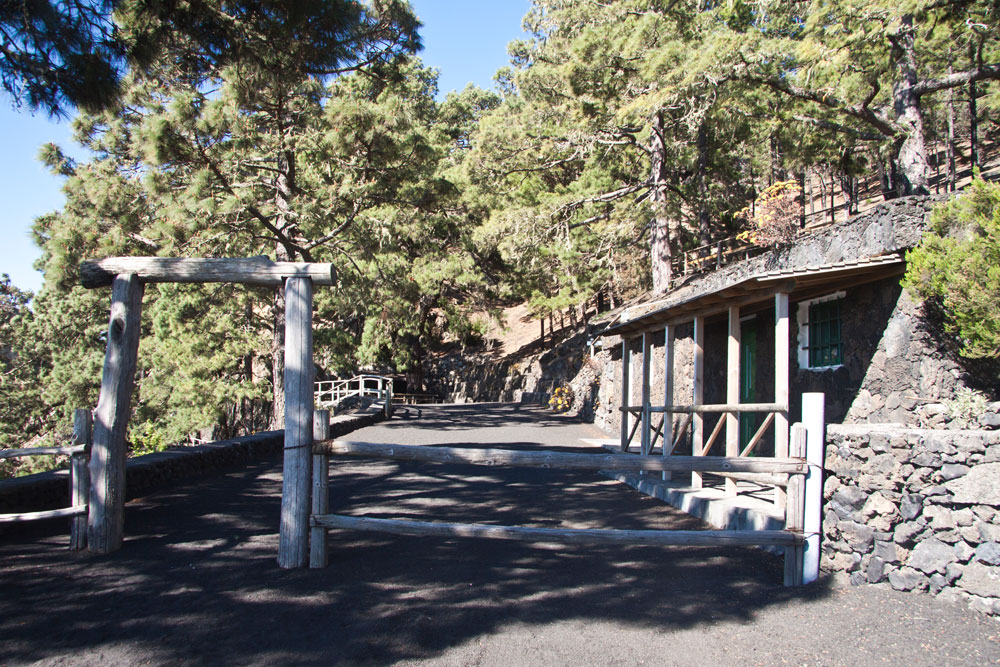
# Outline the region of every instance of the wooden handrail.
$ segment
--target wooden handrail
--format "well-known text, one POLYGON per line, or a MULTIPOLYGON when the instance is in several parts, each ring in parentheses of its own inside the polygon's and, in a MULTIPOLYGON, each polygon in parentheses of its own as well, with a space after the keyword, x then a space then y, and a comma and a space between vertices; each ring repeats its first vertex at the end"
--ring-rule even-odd
POLYGON ((407 445, 326 440, 314 442, 312 452, 316 454, 377 458, 435 463, 552 468, 571 470, 633 470, 724 472, 753 472, 779 474, 807 474, 807 467, 803 459, 674 456, 668 457, 627 456, 619 454, 584 454, 543 451, 528 451, 407 445))
MULTIPOLYGON (((716 413, 771 412, 786 412, 790 409, 787 404, 771 403, 747 403, 743 404, 707 404, 680 406, 649 406, 648 411, 653 413, 665 412, 670 413, 716 413)), ((618 409, 622 412, 643 412, 643 406, 625 406, 618 409)))
POLYGON ((60 455, 71 456, 79 454, 86 453, 89 448, 85 445, 76 445, 67 447, 48 447, 30 448, 8 449, 0 450, 0 459, 16 458, 33 456, 52 455, 60 455))

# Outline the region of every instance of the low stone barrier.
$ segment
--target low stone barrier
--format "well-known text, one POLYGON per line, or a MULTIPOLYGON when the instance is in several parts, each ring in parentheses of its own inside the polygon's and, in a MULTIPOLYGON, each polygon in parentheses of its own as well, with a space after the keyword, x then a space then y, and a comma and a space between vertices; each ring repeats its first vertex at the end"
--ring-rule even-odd
MULTIPOLYGON (((253 435, 194 446, 176 446, 160 452, 128 459, 126 471, 126 499, 132 499, 198 476, 243 465, 279 454, 283 448, 284 431, 272 431, 253 435)), ((57 470, 0 481, 0 512, 28 512, 66 507, 69 503, 69 470, 57 470)), ((338 437, 382 420, 384 416, 381 407, 374 407, 364 413, 341 415, 331 419, 331 437, 338 437)))
POLYGON ((925 591, 942 597, 967 601, 973 609, 1000 616, 1000 431, 913 429, 890 424, 828 425, 825 460, 823 570, 847 573, 853 584, 880 583, 902 591, 925 591))

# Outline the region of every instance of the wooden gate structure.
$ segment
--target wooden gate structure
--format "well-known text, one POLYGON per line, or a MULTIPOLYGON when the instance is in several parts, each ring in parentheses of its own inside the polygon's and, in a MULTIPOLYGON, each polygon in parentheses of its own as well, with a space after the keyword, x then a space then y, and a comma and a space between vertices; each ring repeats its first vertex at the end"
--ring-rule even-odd
POLYGON ((111 287, 112 293, 106 354, 98 403, 94 413, 93 441, 89 466, 91 482, 87 520, 87 549, 99 554, 119 550, 124 538, 124 510, 126 437, 140 332, 141 301, 146 283, 231 283, 279 288, 284 286, 286 307, 284 388, 285 394, 284 470, 278 563, 283 568, 304 567, 307 562, 306 546, 308 538, 314 375, 312 348, 312 306, 314 285, 333 286, 336 280, 332 264, 275 262, 266 257, 244 258, 179 258, 125 257, 80 263, 80 280, 85 288, 111 287))
POLYGON ((146 282, 231 283, 285 288, 286 311, 285 348, 285 421, 282 492, 278 563, 281 568, 326 566, 327 528, 349 528, 412 535, 461 536, 572 543, 686 545, 769 545, 785 547, 785 584, 792 585, 813 581, 818 574, 809 561, 818 562, 819 505, 821 498, 822 398, 819 394, 819 422, 795 427, 791 456, 757 459, 728 456, 660 457, 424 447, 329 441, 329 413, 314 409, 314 366, 312 352, 312 286, 336 284, 332 264, 275 262, 265 257, 242 259, 124 257, 81 263, 81 283, 88 288, 112 286, 107 348, 98 403, 94 412, 86 543, 92 552, 107 553, 120 549, 124 535, 124 502, 127 423, 137 361, 142 296, 146 282), (508 526, 412 522, 328 514, 328 458, 331 454, 431 462, 604 470, 634 470, 751 473, 769 475, 787 489, 785 530, 757 531, 710 530, 702 531, 649 531, 589 529, 549 529, 508 526))

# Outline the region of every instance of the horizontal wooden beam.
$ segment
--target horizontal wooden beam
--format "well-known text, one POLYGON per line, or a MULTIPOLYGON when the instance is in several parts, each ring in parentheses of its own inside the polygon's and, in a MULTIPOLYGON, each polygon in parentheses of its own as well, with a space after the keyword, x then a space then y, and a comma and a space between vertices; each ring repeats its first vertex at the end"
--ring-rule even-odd
MULTIPOLYGON (((738 413, 749 412, 788 412, 788 406, 784 404, 772 403, 745 403, 741 404, 705 404, 681 406, 649 406, 648 410, 653 413, 665 412, 670 413, 716 413, 733 412, 738 413)), ((643 410, 642 406, 628 406, 619 409, 623 411, 637 412, 643 410)))
POLYGON ((664 457, 653 457, 616 454, 583 454, 559 452, 507 450, 405 445, 326 440, 313 443, 313 454, 379 458, 432 463, 527 467, 580 470, 608 470, 631 471, 644 470, 665 471, 744 472, 784 474, 805 474, 809 471, 803 459, 795 459, 676 456, 664 457))
POLYGON ((706 530, 702 531, 672 530, 557 529, 476 524, 446 523, 382 519, 326 514, 313 516, 310 523, 314 526, 377 532, 411 536, 461 537, 503 539, 541 543, 615 545, 696 546, 719 546, 764 545, 793 546, 805 542, 801 534, 777 530, 748 531, 726 530, 706 530))
POLYGON ((86 514, 88 510, 86 505, 72 507, 52 510, 22 513, 18 513, 0 514, 0 523, 12 523, 71 517, 86 514))
POLYGON ((310 263, 276 262, 266 257, 238 258, 174 258, 152 257, 117 257, 81 262, 79 270, 81 284, 87 288, 110 286, 115 275, 136 274, 144 283, 234 283, 263 286, 281 286, 285 279, 295 277, 310 278, 315 285, 335 285, 336 278, 333 265, 328 263, 310 263))
POLYGON ((29 448, 10 449, 0 450, 0 459, 16 458, 32 456, 47 455, 63 455, 70 456, 76 454, 84 453, 87 448, 83 445, 66 447, 51 447, 29 448))

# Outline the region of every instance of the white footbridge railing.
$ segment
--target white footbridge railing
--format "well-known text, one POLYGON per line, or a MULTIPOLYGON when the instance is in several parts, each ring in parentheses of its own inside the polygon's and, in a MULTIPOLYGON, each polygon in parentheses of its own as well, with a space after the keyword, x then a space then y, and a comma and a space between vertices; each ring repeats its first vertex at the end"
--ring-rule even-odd
POLYGON ((329 409, 335 412, 348 399, 352 397, 364 398, 368 397, 391 404, 392 396, 392 378, 376 375, 359 375, 349 379, 314 382, 314 405, 316 409, 329 409))

